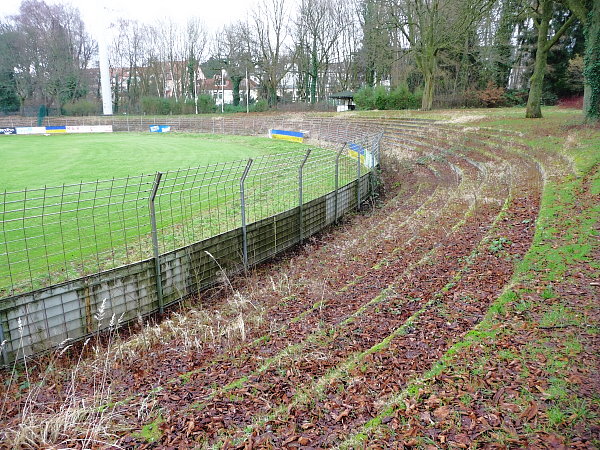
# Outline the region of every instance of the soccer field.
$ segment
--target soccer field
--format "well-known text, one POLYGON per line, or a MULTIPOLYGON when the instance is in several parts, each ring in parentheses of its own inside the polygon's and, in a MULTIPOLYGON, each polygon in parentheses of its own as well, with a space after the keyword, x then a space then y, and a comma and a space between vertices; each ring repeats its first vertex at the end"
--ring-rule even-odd
POLYGON ((0 192, 51 186, 123 177, 205 165, 303 149, 305 145, 260 137, 165 133, 99 133, 95 134, 76 134, 21 136, 0 136, 0 156, 2 163, 0 174, 0 192))

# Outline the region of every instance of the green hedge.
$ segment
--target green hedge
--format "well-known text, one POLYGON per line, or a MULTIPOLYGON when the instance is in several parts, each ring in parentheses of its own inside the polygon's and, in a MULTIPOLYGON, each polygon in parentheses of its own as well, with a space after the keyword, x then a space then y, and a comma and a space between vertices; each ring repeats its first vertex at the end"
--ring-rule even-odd
MULTIPOLYGON (((142 112, 146 114, 163 115, 176 114, 174 115, 185 114, 194 114, 196 111, 195 100, 188 100, 184 102, 179 102, 172 98, 152 97, 148 96, 141 99, 141 104, 142 112)), ((209 95, 203 94, 198 97, 198 113, 210 113, 215 112, 215 104, 214 99, 209 95)))
POLYGON ((79 116, 98 115, 101 106, 97 103, 86 100, 79 100, 72 103, 68 103, 62 106, 61 111, 62 115, 73 116, 79 116))
POLYGON ((383 86, 379 86, 374 88, 370 87, 365 87, 358 90, 354 96, 354 100, 358 109, 363 110, 372 110, 370 109, 387 110, 418 109, 421 105, 421 100, 422 94, 418 92, 411 93, 407 86, 403 85, 390 90, 383 86))

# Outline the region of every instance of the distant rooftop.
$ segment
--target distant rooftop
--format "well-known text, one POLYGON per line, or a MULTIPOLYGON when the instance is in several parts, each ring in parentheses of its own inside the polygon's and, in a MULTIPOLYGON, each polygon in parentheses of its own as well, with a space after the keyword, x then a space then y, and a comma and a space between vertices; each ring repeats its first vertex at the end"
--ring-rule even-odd
POLYGON ((354 95, 355 95, 353 92, 349 91, 341 91, 343 92, 335 93, 330 95, 329 98, 338 99, 353 99, 354 95))

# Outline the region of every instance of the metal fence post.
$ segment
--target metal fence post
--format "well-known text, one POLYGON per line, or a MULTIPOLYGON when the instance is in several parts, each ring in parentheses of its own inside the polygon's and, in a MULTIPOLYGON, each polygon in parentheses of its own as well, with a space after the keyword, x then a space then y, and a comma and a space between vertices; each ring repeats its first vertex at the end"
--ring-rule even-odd
POLYGON ((342 147, 338 153, 337 152, 335 163, 335 208, 334 221, 337 222, 338 218, 338 200, 339 178, 339 159, 347 144, 345 141, 342 147))
POLYGON ((303 168, 307 161, 312 150, 309 148, 306 153, 304 158, 299 168, 299 242, 303 241, 303 168))
POLYGON ((250 158, 248 161, 241 178, 240 179, 240 192, 241 208, 242 230, 242 235, 243 259, 244 269, 247 270, 248 266, 248 260, 247 237, 246 219, 245 200, 245 181, 252 165, 253 159, 250 158))
POLYGON ((379 177, 378 166, 380 166, 380 144, 384 134, 384 131, 382 131, 376 135, 375 140, 373 144, 373 166, 374 164, 373 170, 375 173, 375 181, 377 187, 380 182, 379 177))
MULTIPOLYGON (((360 210, 361 198, 361 191, 360 193, 361 187, 361 156, 360 152, 357 151, 357 210, 360 210)), ((366 150, 363 146, 363 152, 366 156, 366 150)))
POLYGON ((374 154, 374 159, 376 159, 376 162, 378 166, 380 163, 380 143, 383 137, 385 131, 381 131, 376 137, 375 143, 374 145, 375 149, 374 154))
POLYGON ((156 220, 155 203, 155 199, 163 173, 157 172, 152 190, 149 197, 149 206, 152 232, 153 253, 155 262, 156 286, 158 300, 159 312, 161 315, 164 311, 164 304, 161 273, 159 253, 158 238, 156 220))

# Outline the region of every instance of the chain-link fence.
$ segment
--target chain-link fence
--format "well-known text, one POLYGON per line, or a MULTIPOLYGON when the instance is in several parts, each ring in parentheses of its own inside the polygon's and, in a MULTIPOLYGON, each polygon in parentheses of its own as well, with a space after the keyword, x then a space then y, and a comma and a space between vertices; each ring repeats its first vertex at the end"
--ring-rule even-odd
MULTIPOLYGON (((16 326, 16 321, 28 324, 28 353, 40 351, 46 342, 81 337, 90 332, 90 319, 99 301, 109 297, 114 308, 130 315, 158 310, 215 282, 216 267, 203 255, 208 249, 230 271, 259 262, 296 243, 334 221, 343 213, 358 206, 373 190, 373 170, 379 158, 380 133, 368 128, 335 127, 329 122, 262 123, 239 121, 217 130, 238 134, 258 134, 271 127, 302 128, 315 144, 302 150, 250 159, 124 178, 0 193, 0 341, 7 340, 9 349, 23 333, 23 326, 16 326)), ((196 128, 207 125, 197 121, 196 128)))

